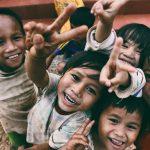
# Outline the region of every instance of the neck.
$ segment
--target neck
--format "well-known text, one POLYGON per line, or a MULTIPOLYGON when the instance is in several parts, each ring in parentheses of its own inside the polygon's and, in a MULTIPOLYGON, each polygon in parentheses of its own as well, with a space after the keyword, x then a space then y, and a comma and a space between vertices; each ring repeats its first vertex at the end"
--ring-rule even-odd
POLYGON ((71 112, 67 112, 61 109, 58 104, 58 96, 55 104, 55 108, 58 114, 59 113, 61 115, 68 115, 73 113, 71 112))
POLYGON ((102 143, 97 134, 97 133, 94 132, 92 135, 94 144, 94 150, 107 150, 103 144, 102 143))

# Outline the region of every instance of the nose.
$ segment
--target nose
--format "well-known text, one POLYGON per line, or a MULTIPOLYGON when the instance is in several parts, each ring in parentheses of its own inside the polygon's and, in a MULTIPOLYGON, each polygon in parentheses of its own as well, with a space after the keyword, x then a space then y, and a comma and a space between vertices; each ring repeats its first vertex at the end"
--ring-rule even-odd
POLYGON ((72 88, 73 93, 78 97, 81 98, 82 95, 84 90, 84 84, 82 83, 75 83, 72 88))
POLYGON ((134 48, 132 46, 128 48, 126 54, 127 57, 130 58, 134 58, 135 52, 134 48))
POLYGON ((124 138, 125 136, 125 128, 121 125, 119 126, 117 126, 114 131, 115 136, 120 138, 124 138))
POLYGON ((9 40, 7 43, 7 48, 6 52, 11 52, 17 49, 16 45, 12 42, 14 41, 9 40))

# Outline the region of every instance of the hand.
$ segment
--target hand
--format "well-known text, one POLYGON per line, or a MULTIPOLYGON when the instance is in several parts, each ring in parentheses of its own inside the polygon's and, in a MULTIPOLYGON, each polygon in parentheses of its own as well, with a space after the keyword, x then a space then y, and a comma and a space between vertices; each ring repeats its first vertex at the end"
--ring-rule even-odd
POLYGON ((91 10, 91 14, 92 12, 95 16, 99 16, 99 18, 103 23, 103 21, 106 22, 112 22, 112 21, 118 13, 120 8, 130 0, 98 0, 93 6, 91 10))
POLYGON ((34 22, 30 22, 30 23, 25 25, 25 27, 24 27, 27 33, 27 40, 26 38, 27 46, 29 46, 29 48, 32 44, 35 46, 30 49, 35 48, 36 50, 36 54, 41 56, 46 57, 53 52, 58 45, 62 43, 70 40, 76 37, 77 36, 87 32, 88 28, 86 26, 82 26, 60 34, 59 32, 61 28, 75 10, 76 9, 75 5, 70 4, 70 5, 67 6, 63 12, 52 24, 48 26, 41 24, 37 24, 34 22))
POLYGON ((74 134, 70 140, 61 148, 59 149, 62 150, 84 150, 86 146, 87 147, 89 146, 88 141, 87 135, 89 134, 90 130, 94 123, 94 121, 90 121, 88 118, 82 125, 74 134))
POLYGON ((122 44, 123 43, 122 38, 117 38, 113 49, 112 51, 109 59, 105 66, 103 68, 100 75, 100 83, 108 87, 109 92, 111 92, 113 91, 120 86, 126 86, 129 82, 130 78, 128 72, 132 72, 136 71, 136 68, 135 68, 129 64, 118 59, 118 58, 122 44))

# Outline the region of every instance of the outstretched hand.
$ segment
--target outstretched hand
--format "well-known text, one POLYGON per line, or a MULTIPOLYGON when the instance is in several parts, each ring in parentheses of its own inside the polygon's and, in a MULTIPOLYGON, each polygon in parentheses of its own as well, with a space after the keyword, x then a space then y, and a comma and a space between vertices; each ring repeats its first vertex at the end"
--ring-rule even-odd
POLYGON ((109 92, 111 92, 118 88, 120 86, 126 86, 129 82, 130 78, 129 76, 129 72, 133 72, 136 71, 136 68, 135 68, 129 64, 125 62, 118 59, 118 58, 122 44, 123 43, 122 38, 117 38, 113 49, 112 51, 109 59, 105 66, 103 68, 100 75, 100 83, 108 87, 109 92))
POLYGON ((58 150, 84 150, 86 146, 87 148, 89 145, 87 136, 89 133, 94 123, 94 121, 90 121, 88 118, 82 125, 74 134, 70 140, 61 148, 58 150))
POLYGON ((120 8, 130 0, 98 0, 93 6, 91 10, 91 11, 95 16, 99 16, 100 21, 101 20, 104 20, 106 22, 112 22, 112 21, 118 13, 120 8))
POLYGON ((27 47, 32 47, 30 46, 35 45, 30 49, 35 48, 36 50, 36 55, 43 57, 46 57, 50 55, 58 45, 62 43, 70 40, 82 34, 87 32, 88 29, 87 26, 84 26, 78 27, 67 32, 61 33, 59 32, 61 28, 68 19, 73 12, 75 11, 76 7, 75 5, 71 4, 67 6, 63 12, 51 25, 47 26, 41 23, 37 24, 35 22, 31 22, 27 23, 24 27, 26 32, 26 43, 27 47))

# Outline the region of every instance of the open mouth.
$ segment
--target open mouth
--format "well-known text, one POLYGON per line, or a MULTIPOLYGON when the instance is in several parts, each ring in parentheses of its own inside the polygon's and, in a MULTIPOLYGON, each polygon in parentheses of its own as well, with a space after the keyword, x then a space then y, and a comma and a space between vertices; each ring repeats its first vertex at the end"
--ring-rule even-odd
POLYGON ((8 56, 7 55, 7 59, 11 60, 15 60, 22 54, 20 53, 16 54, 8 56))
POLYGON ((134 63, 130 60, 125 59, 121 58, 118 59, 120 60, 124 63, 131 64, 129 65, 134 66, 134 63))
POLYGON ((117 147, 115 148, 119 148, 126 142, 124 142, 120 140, 118 140, 114 138, 109 138, 109 139, 113 146, 117 147))
POLYGON ((77 104, 75 100, 71 98, 68 94, 64 93, 64 97, 66 101, 72 105, 76 105, 77 104))

